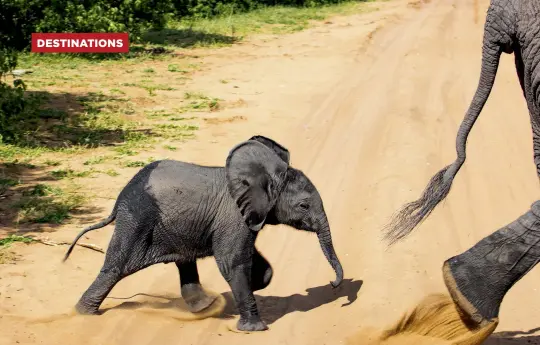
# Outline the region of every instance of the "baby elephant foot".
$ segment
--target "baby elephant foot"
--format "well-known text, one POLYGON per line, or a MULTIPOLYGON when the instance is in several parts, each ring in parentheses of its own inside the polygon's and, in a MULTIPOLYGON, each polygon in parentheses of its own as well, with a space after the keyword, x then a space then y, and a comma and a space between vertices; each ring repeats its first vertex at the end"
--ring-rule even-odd
POLYGON ((261 320, 258 318, 248 319, 240 318, 237 325, 237 329, 241 331, 251 332, 258 331, 263 331, 268 330, 268 326, 261 320))
POLYGON ((181 294, 190 311, 193 313, 201 312, 203 310, 209 307, 215 300, 218 296, 210 296, 205 292, 200 284, 187 284, 182 286, 181 290, 181 294))

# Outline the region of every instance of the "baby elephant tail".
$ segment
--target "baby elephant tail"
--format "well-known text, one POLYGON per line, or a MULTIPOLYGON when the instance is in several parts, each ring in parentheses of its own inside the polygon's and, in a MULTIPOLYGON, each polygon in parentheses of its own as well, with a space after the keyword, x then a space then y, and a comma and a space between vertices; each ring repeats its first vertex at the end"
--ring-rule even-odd
POLYGON ((77 242, 83 235, 90 231, 98 229, 103 227, 109 224, 115 220, 117 212, 116 207, 113 211, 109 216, 109 217, 98 223, 88 227, 82 230, 77 236, 73 242, 70 246, 62 261, 65 262, 68 258, 77 242))

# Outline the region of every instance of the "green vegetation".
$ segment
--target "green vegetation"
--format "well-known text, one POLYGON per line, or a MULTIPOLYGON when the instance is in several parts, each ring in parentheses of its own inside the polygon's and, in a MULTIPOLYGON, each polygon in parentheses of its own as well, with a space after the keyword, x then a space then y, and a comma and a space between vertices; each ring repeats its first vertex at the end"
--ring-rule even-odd
POLYGON ((202 16, 190 17, 185 17, 180 20, 169 22, 166 29, 158 31, 151 31, 145 35, 144 39, 152 43, 170 45, 181 47, 227 46, 249 35, 265 33, 282 34, 296 32, 308 28, 312 21, 321 21, 332 15, 343 15, 361 12, 365 10, 364 3, 374 0, 346 1, 331 0, 327 1, 314 1, 305 7, 301 4, 294 5, 279 1, 272 2, 271 6, 255 6, 249 12, 237 11, 226 11, 222 15, 206 17, 202 16))
POLYGON ((136 38, 145 30, 151 28, 164 28, 169 14, 173 11, 172 0, 90 0, 84 1, 66 0, 60 1, 38 0, 0 0, 0 19, 2 35, 0 39, 4 45, 18 49, 23 49, 29 47, 31 33, 36 32, 129 32, 131 37, 136 38))
POLYGON ((61 169, 59 170, 55 170, 51 172, 51 175, 56 179, 62 179, 67 178, 71 179, 79 177, 88 177, 96 173, 97 173, 97 171, 93 169, 82 171, 77 172, 71 169, 61 169))
POLYGON ((3 177, 4 178, 0 178, 0 195, 2 195, 9 189, 16 186, 21 182, 19 181, 11 178, 3 177))
POLYGON ((44 184, 37 184, 30 190, 23 192, 23 198, 12 206, 19 210, 18 215, 18 221, 21 222, 47 223, 60 224, 66 219, 70 218, 70 213, 84 204, 84 197, 80 194, 78 194, 73 191, 66 191, 60 188, 44 184))
POLYGON ((175 2, 176 12, 176 17, 196 19, 211 19, 217 17, 230 17, 236 15, 241 15, 250 12, 263 11, 269 8, 287 8, 298 9, 307 8, 307 9, 339 4, 343 2, 339 0, 244 0, 240 1, 236 0, 193 0, 189 2, 175 2))
POLYGON ((104 156, 96 156, 87 160, 82 164, 87 165, 93 165, 100 164, 104 162, 109 159, 110 159, 110 157, 104 156))
POLYGON ((6 247, 15 242, 30 243, 35 241, 31 238, 23 236, 15 235, 11 235, 5 238, 1 239, 0 240, 0 247, 6 247))
POLYGON ((57 160, 48 159, 44 161, 44 164, 47 166, 58 166, 62 163, 61 162, 57 160))
POLYGON ((22 243, 31 243, 35 241, 35 240, 29 237, 17 235, 10 235, 6 237, 1 239, 0 240, 0 264, 3 264, 13 259, 13 254, 5 250, 10 247, 10 245, 17 242, 22 243))
POLYGON ((147 163, 148 162, 140 161, 128 161, 123 164, 124 167, 132 168, 137 167, 144 167, 147 163))
POLYGON ((197 92, 186 92, 183 97, 190 102, 186 105, 185 105, 180 109, 184 112, 191 110, 192 111, 215 111, 219 110, 220 106, 219 102, 221 99, 209 97, 201 93, 197 92))

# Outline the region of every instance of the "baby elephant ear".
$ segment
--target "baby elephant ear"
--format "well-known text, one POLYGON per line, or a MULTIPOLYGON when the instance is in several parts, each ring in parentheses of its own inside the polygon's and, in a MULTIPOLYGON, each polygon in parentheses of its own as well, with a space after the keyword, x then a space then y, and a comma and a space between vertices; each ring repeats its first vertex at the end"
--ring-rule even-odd
POLYGON ((260 135, 256 135, 249 139, 250 140, 255 140, 259 142, 260 142, 274 151, 283 161, 289 165, 290 163, 290 154, 288 150, 273 140, 269 138, 260 135))
POLYGON ((251 230, 258 231, 262 228, 266 219, 268 213, 275 204, 285 181, 288 164, 283 161, 272 149, 257 140, 249 140, 238 145, 232 149, 227 158, 225 170, 226 170, 227 186, 230 193, 237 205, 245 222, 251 230))

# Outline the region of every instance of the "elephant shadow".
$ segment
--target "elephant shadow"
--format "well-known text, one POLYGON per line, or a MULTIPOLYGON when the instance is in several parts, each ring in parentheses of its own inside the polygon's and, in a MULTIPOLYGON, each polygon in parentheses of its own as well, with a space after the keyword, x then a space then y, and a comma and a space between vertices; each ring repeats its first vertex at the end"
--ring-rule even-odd
MULTIPOLYGON (((262 318, 267 324, 271 324, 288 314, 295 312, 306 312, 335 301, 343 297, 347 297, 347 302, 340 305, 343 307, 347 306, 357 301, 358 293, 363 284, 363 280, 344 279, 339 287, 333 288, 330 284, 306 289, 307 294, 295 294, 288 296, 262 296, 255 294, 259 310, 262 318)), ((107 299, 122 300, 128 300, 112 307, 102 309, 103 313, 114 310, 122 310, 153 309, 157 310, 170 309, 179 309, 183 311, 187 311, 186 305, 181 297, 162 296, 140 293, 133 296, 124 298, 120 297, 107 297, 107 299), (128 301, 131 299, 138 296, 150 297, 142 301, 128 301)), ((238 315, 231 292, 221 293, 227 303, 224 310, 218 315, 212 317, 223 319, 230 319, 238 315)))
MULTIPOLYGON (((294 294, 286 297, 276 296, 261 296, 256 294, 255 296, 261 317, 267 324, 271 324, 288 314, 295 312, 307 312, 323 305, 331 303, 343 297, 347 297, 347 302, 341 305, 343 307, 347 306, 355 302, 357 298, 359 290, 363 284, 363 280, 344 279, 341 285, 335 289, 329 285, 325 285, 306 289, 307 294, 294 294)), ((227 292, 222 294, 227 302, 224 310, 220 318, 229 318, 238 315, 231 292, 227 292)))
POLYGON ((538 327, 527 331, 514 331, 498 332, 491 335, 484 343, 484 345, 540 345, 540 335, 533 335, 540 331, 540 327, 538 327))

